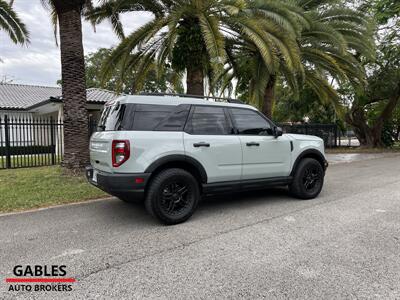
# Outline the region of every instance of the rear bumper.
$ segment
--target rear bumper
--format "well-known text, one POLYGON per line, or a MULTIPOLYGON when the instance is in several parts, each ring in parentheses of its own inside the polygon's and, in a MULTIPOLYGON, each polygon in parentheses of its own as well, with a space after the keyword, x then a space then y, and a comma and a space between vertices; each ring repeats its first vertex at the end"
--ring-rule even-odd
POLYGON ((86 169, 86 175, 88 182, 100 189, 114 196, 132 200, 133 201, 140 201, 144 199, 145 188, 150 177, 151 173, 136 173, 126 174, 110 173, 96 170, 97 174, 97 181, 93 181, 93 167, 89 165, 86 169))

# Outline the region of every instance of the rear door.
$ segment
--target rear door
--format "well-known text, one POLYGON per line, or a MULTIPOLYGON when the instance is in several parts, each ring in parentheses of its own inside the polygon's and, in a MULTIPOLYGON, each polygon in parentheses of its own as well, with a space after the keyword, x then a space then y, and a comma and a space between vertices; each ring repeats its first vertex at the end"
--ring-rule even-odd
POLYGON ((240 140, 238 136, 234 134, 227 111, 224 107, 200 105, 193 105, 187 122, 185 127, 184 138, 184 142, 185 154, 194 158, 202 164, 207 173, 208 183, 239 180, 241 176, 242 153, 240 140))
POLYGON ((257 111, 251 109, 241 108, 229 108, 233 123, 240 139, 243 152, 243 160, 242 179, 258 179, 284 176, 288 176, 290 171, 291 158, 290 151, 291 151, 290 142, 287 137, 281 136, 276 139, 273 135, 272 124, 257 111))

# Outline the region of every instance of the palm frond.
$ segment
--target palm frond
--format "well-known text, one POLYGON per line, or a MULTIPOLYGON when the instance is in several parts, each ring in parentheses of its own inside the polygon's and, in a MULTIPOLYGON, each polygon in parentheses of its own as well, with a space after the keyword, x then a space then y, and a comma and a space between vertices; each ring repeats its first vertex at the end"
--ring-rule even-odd
POLYGON ((302 47, 302 56, 304 60, 320 69, 328 71, 331 75, 331 76, 339 79, 345 81, 347 77, 346 73, 336 61, 334 57, 330 56, 327 52, 322 51, 322 50, 310 47, 302 47))
POLYGON ((218 27, 218 19, 214 16, 209 16, 203 13, 199 15, 199 19, 204 41, 205 41, 205 45, 210 56, 212 60, 211 62, 213 66, 218 66, 222 67, 226 59, 225 44, 224 38, 218 27))
POLYGON ((306 85, 311 88, 321 101, 326 104, 332 104, 336 111, 339 116, 343 116, 343 107, 340 101, 340 97, 338 95, 336 91, 324 77, 314 71, 306 70, 306 85))
POLYGON ((15 44, 24 44, 29 43, 29 33, 25 25, 21 20, 16 13, 12 8, 10 4, 9 4, 4 0, 0 0, 0 30, 3 30, 15 44))
POLYGON ((305 44, 310 43, 311 45, 324 43, 331 45, 338 48, 344 53, 347 48, 347 43, 344 37, 332 27, 326 24, 315 21, 309 29, 303 31, 301 37, 302 43, 305 44))

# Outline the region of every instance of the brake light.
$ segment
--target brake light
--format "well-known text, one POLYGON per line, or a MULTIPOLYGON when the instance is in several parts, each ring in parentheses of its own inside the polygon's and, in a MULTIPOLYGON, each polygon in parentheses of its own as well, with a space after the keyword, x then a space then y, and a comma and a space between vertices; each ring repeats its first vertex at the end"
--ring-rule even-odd
POLYGON ((112 143, 112 163, 113 167, 118 167, 120 166, 129 159, 130 155, 130 144, 128 140, 113 140, 112 143))

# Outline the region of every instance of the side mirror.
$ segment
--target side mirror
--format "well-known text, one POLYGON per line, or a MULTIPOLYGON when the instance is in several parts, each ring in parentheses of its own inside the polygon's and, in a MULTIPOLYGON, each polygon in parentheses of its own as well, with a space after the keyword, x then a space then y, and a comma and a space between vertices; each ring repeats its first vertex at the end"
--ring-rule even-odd
POLYGON ((283 131, 281 127, 276 127, 278 126, 274 127, 274 134, 275 138, 279 138, 278 137, 283 135, 283 131))

